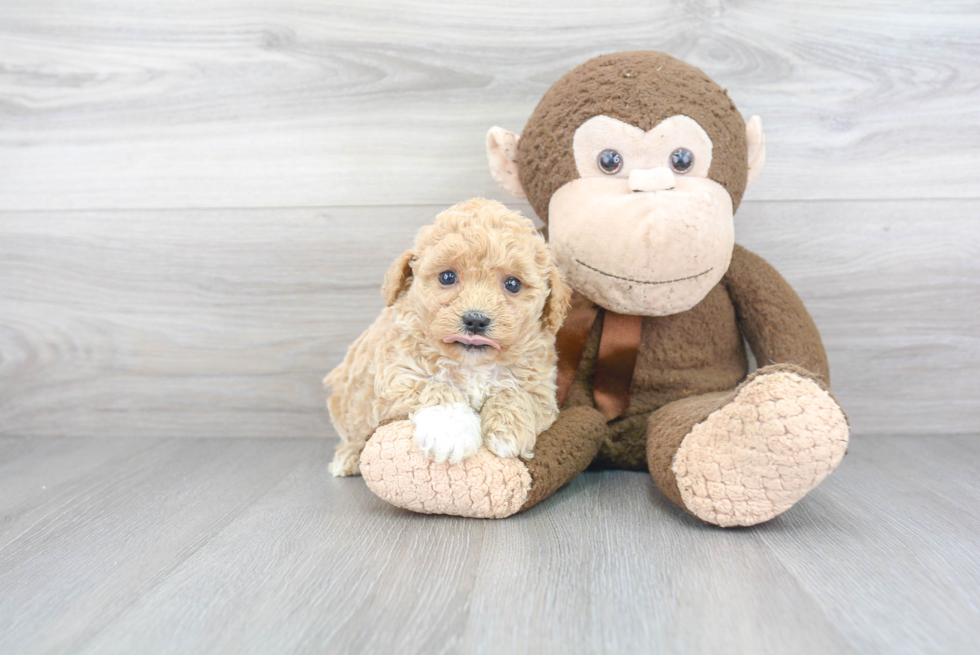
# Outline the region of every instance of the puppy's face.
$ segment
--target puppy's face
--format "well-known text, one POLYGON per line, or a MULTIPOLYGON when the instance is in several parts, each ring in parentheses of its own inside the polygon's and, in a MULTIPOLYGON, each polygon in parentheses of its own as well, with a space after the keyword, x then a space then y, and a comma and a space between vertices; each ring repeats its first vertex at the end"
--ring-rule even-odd
POLYGON ((444 355, 464 364, 507 363, 512 352, 518 353, 550 330, 556 332, 565 314, 569 294, 541 237, 536 234, 530 221, 494 203, 491 207, 503 215, 481 220, 465 215, 454 220, 444 212, 435 225, 421 233, 408 261, 409 275, 402 278, 404 310, 413 313, 422 338, 444 355))
POLYGON ((549 291, 546 279, 525 253, 507 254, 502 242, 509 236, 498 231, 478 230, 470 235, 450 234, 419 254, 415 269, 416 280, 409 294, 409 299, 421 319, 426 338, 446 355, 458 361, 482 363, 496 359, 522 339, 540 332, 540 317, 549 291))

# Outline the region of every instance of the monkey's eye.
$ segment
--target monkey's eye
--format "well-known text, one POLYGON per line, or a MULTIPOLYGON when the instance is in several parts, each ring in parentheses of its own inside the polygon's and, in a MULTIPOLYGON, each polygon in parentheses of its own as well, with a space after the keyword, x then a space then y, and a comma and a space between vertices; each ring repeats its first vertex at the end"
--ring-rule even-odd
POLYGON ((439 282, 442 286, 451 286, 455 284, 457 280, 456 274, 452 270, 448 270, 439 274, 438 278, 439 282))
POLYGON ((520 280, 514 277, 509 277, 504 281, 503 285, 506 290, 511 293, 515 294, 519 292, 522 288, 522 284, 520 280))
POLYGON ((692 169, 694 162, 694 155, 689 149, 681 147, 673 151, 670 156, 670 166, 673 171, 679 174, 684 174, 688 172, 692 169))
POLYGON ((607 174, 612 175, 618 172, 622 169, 623 163, 622 157, 616 150, 606 149, 599 153, 597 159, 597 163, 600 169, 607 174))

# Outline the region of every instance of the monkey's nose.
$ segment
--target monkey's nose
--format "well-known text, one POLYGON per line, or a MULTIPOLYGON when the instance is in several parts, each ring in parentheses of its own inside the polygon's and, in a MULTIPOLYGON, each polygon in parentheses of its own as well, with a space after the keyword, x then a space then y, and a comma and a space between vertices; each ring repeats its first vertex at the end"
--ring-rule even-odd
POLYGON ((462 321, 466 332, 473 334, 479 334, 485 332, 491 323, 491 319, 484 314, 477 312, 466 312, 462 317, 462 321))
POLYGON ((653 169, 639 169, 631 171, 629 177, 630 190, 634 192, 655 191, 673 189, 676 184, 675 176, 671 170, 666 167, 658 167, 653 169))

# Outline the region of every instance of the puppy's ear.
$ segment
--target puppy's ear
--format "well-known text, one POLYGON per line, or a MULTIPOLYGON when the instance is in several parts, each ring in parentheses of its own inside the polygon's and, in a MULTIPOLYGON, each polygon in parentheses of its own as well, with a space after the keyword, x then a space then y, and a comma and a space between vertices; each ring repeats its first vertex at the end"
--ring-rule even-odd
POLYGON ((517 159, 519 136, 500 127, 495 126, 489 130, 486 140, 486 147, 492 178, 505 190, 516 199, 526 199, 526 195, 519 180, 517 159))
POLYGON ((556 334, 562 325, 569 309, 571 296, 571 289, 565 282, 561 273, 553 261, 550 265, 549 283, 550 293, 545 304, 543 315, 544 325, 552 334, 556 334))
POLYGON ((409 288, 411 284, 413 272, 410 265, 415 256, 413 250, 407 250, 398 257, 389 268, 385 275, 385 281, 382 287, 382 294, 385 301, 388 306, 393 305, 401 293, 409 288))

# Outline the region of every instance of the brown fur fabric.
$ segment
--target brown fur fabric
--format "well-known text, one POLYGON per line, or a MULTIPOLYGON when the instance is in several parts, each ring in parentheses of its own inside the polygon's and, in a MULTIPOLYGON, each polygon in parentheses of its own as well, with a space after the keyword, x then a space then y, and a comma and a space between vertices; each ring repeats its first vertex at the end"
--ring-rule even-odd
POLYGON ((583 470, 595 456, 606 434, 606 423, 601 413, 589 407, 577 407, 561 412, 551 428, 538 436, 534 458, 525 462, 532 479, 531 491, 520 511, 528 509, 551 495, 583 470))
POLYGON ((836 468, 846 452, 849 431, 846 419, 835 400, 806 372, 792 365, 782 364, 762 368, 735 389, 733 395, 710 402, 697 402, 687 417, 655 413, 650 422, 651 471, 665 493, 693 516, 721 527, 754 525, 771 519, 790 508, 836 468), (668 468, 656 470, 654 449, 664 445, 657 442, 659 437, 674 449, 668 468), (674 444, 685 422, 696 421, 687 434, 674 444), (657 434, 663 422, 666 434, 657 434))
POLYGON ((760 367, 779 362, 794 364, 811 373, 828 389, 830 385, 829 365, 818 329, 799 297, 786 281, 764 259, 736 244, 731 264, 723 282, 736 307, 739 323, 760 367))
MULTIPOLYGON (((647 425, 650 413, 682 398, 734 389, 747 376, 748 364, 742 338, 744 332, 761 366, 778 362, 796 365, 827 386, 827 359, 816 327, 796 293, 766 261, 740 246, 736 246, 728 274, 701 302, 689 311, 669 316, 644 318, 639 351, 631 389, 630 403, 622 417, 609 424, 607 436, 591 467, 641 469, 647 466, 647 425)), ((588 337, 580 365, 566 401, 568 407, 582 405, 593 406, 594 375, 603 321, 601 314, 588 337)))
POLYGON ((671 469, 675 454, 686 436, 690 433, 692 427, 703 421, 713 412, 723 406, 734 398, 736 390, 694 396, 670 403, 648 416, 646 423, 646 457, 649 470, 654 480, 663 493, 675 503, 684 507, 674 474, 671 469))
POLYGON ((682 113, 697 121, 710 137, 714 146, 714 154, 708 177, 723 186, 731 195, 734 208, 738 207, 746 186, 747 154, 744 120, 725 91, 699 69, 660 52, 637 51, 600 56, 577 67, 558 80, 546 93, 534 111, 521 135, 518 150, 519 178, 527 198, 540 218, 547 223, 549 202, 555 191, 577 177, 572 145, 575 131, 584 122, 595 115, 605 115, 649 130, 668 117, 682 113))
POLYGON ((761 368, 746 378, 736 388, 729 391, 711 393, 689 397, 668 404, 648 416, 646 424, 646 464, 658 487, 674 502, 689 511, 683 502, 672 467, 675 454, 686 436, 691 432, 692 427, 704 421, 711 414, 733 400, 741 389, 760 376, 780 372, 789 372, 815 381, 825 389, 822 377, 812 373, 803 368, 790 364, 777 364, 761 368))
POLYGON ((597 438, 601 443, 589 468, 648 469, 662 492, 690 513, 683 501, 671 466, 679 446, 695 426, 734 399, 739 390, 760 375, 786 371, 817 382, 822 389, 829 390, 827 359, 816 327, 796 293, 766 261, 740 246, 736 246, 728 274, 697 307, 672 316, 644 318, 639 352, 631 390, 630 405, 621 417, 607 424, 593 403, 593 384, 604 317, 601 310, 586 341, 582 359, 564 407, 552 429, 539 437, 536 459, 527 464, 533 481, 531 495, 521 510, 527 509, 557 490, 584 466, 597 438), (762 368, 749 377, 742 338, 744 332, 762 368), (561 453, 560 465, 551 463, 561 453))

